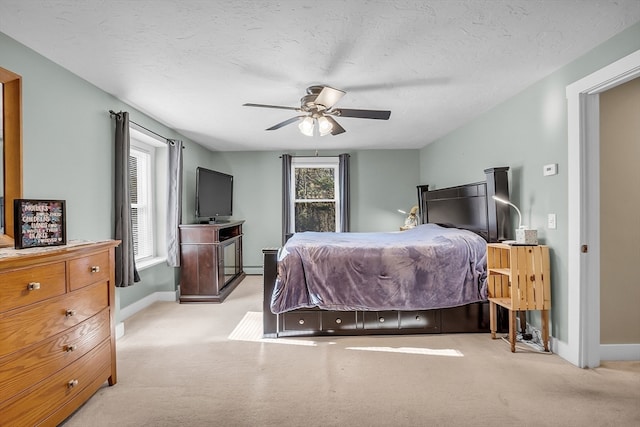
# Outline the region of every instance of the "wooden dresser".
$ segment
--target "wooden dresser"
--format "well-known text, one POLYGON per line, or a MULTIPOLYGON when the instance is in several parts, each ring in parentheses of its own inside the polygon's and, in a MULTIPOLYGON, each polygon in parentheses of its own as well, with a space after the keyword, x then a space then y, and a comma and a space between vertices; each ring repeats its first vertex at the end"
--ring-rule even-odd
POLYGON ((65 246, 0 252, 0 426, 55 426, 69 416, 106 382, 110 385, 116 384, 116 370, 114 320, 114 248, 120 243, 114 240, 96 243, 70 244, 65 246))

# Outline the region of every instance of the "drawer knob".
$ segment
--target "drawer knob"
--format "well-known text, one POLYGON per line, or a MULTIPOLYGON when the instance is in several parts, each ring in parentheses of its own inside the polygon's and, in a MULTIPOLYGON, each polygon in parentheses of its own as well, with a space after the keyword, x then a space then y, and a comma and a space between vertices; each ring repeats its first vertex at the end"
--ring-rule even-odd
POLYGON ((338 324, 341 324, 342 322, 341 318, 336 318, 335 322, 338 324))
POLYGON ((416 315, 415 320, 419 321, 420 320, 420 316, 418 315, 416 315))
POLYGON ((73 345, 66 345, 65 347, 65 351, 68 352, 72 352, 77 348, 73 345))
POLYGON ((38 282, 30 282, 27 287, 27 289, 31 291, 32 290, 38 290, 41 288, 41 284, 38 282))
POLYGON ((380 323, 384 323, 385 322, 385 318, 384 317, 380 317, 379 320, 380 323))
POLYGON ((76 311, 71 309, 67 309, 65 313, 66 318, 67 317, 71 317, 75 315, 76 313, 76 311))
POLYGON ((72 379, 74 380, 70 380, 67 384, 68 388, 71 389, 77 386, 78 386, 78 380, 76 379, 72 379))
POLYGON ((98 266, 91 266, 91 273, 96 273, 100 272, 100 267, 98 266))
POLYGON ((305 323, 304 319, 299 319, 298 323, 301 325, 303 325, 305 323))

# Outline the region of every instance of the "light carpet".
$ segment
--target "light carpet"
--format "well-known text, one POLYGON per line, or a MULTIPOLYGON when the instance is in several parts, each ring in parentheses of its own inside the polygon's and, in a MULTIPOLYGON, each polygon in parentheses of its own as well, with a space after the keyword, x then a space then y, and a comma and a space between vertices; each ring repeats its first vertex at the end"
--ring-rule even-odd
POLYGON ((288 341, 259 339, 257 332, 262 305, 262 276, 248 276, 222 304, 185 304, 158 302, 125 321, 125 336, 117 342, 118 383, 112 387, 104 386, 65 423, 65 427, 202 426, 507 426, 640 426, 640 362, 606 363, 598 369, 579 369, 555 355, 528 351, 510 352, 508 344, 501 340, 491 340, 489 334, 448 334, 401 336, 321 337, 287 339, 312 345, 282 345, 288 341))

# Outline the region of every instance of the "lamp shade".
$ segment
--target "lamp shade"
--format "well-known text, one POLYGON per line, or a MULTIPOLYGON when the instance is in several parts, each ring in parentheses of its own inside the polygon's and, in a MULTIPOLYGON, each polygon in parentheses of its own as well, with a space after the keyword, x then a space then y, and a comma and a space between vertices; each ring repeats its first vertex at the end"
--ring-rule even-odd
POLYGON ((306 118, 302 120, 298 126, 301 133, 307 136, 313 136, 314 124, 314 119, 311 117, 306 117, 306 118))
POLYGON ((322 116, 317 119, 318 123, 318 128, 321 136, 324 136, 332 132, 333 126, 329 120, 326 117, 322 116))

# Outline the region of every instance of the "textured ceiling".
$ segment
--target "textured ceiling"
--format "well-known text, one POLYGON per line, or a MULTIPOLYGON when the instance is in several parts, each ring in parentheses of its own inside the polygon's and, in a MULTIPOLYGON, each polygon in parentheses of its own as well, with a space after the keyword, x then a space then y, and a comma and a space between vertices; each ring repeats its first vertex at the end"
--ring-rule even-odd
POLYGON ((549 0, 523 1, 477 0, 423 1, 305 0, 293 1, 39 0, 0 0, 0 31, 193 140, 215 150, 274 150, 420 148, 453 130, 559 68, 640 20, 640 0, 549 0), (306 86, 324 84, 347 91, 337 107, 392 110, 390 121, 343 118, 337 119, 347 132, 338 136, 308 137, 301 135, 295 124, 273 131, 263 130, 297 114, 293 111, 242 107, 247 102, 298 107, 306 86))

